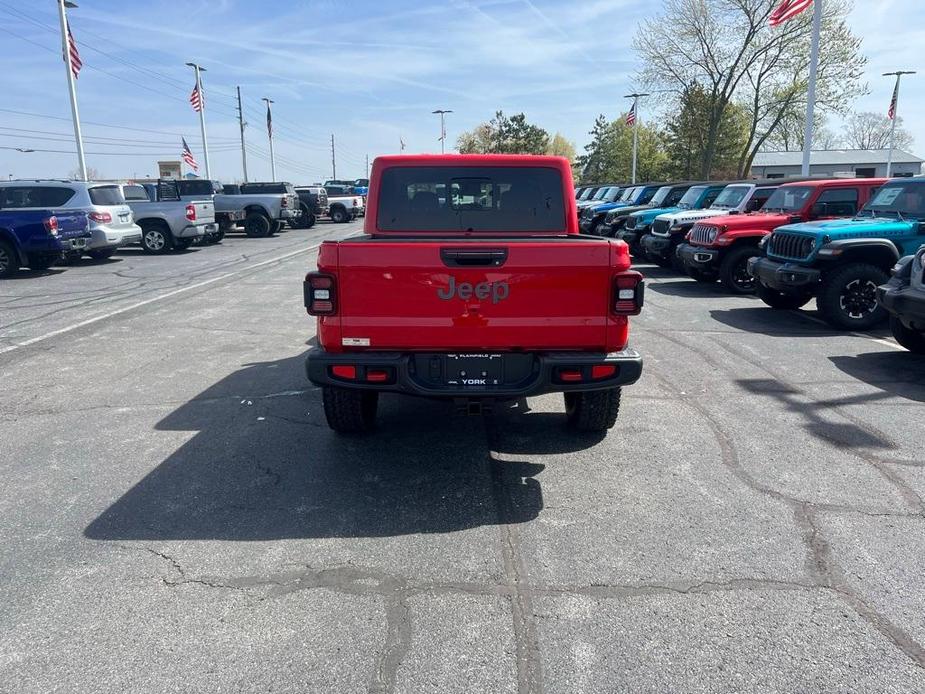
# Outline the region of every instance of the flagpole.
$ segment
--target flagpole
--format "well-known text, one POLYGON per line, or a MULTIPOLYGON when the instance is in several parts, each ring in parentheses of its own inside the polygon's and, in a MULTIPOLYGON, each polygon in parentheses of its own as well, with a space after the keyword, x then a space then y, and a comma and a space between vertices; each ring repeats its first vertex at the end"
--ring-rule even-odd
POLYGON ((207 71, 196 63, 185 63, 194 69, 197 89, 199 94, 200 106, 199 112, 204 159, 206 178, 211 180, 210 162, 209 157, 205 121, 204 115, 205 107, 205 100, 201 82, 201 71, 207 71))
POLYGON ((806 120, 804 134, 804 145, 802 165, 802 177, 810 177, 810 164, 814 130, 814 112, 821 26, 823 7, 823 0, 813 0, 813 9, 812 32, 807 100, 806 120))
POLYGON ((86 181, 88 177, 81 129, 80 125, 75 83, 68 36, 68 29, 65 6, 74 8, 78 6, 69 0, 58 0, 59 15, 62 37, 62 47, 65 63, 67 80, 73 123, 74 133, 78 156, 80 180, 86 181))
POLYGON ((649 95, 648 93, 635 93, 624 96, 633 100, 632 112, 634 116, 633 129, 632 175, 631 176, 631 183, 635 186, 637 175, 638 134, 639 123, 640 119, 638 106, 640 98, 649 95))
POLYGON ((267 103, 267 128, 269 143, 271 170, 271 179, 274 183, 276 179, 275 158, 271 122, 271 110, 270 106, 274 101, 265 97, 261 99, 267 103))
POLYGON ((898 114, 899 96, 901 77, 905 74, 916 74, 915 71, 895 71, 897 72, 883 73, 883 76, 895 76, 896 80, 893 100, 891 106, 892 110, 888 157, 886 171, 886 178, 891 178, 894 149, 896 124, 898 119, 898 114))

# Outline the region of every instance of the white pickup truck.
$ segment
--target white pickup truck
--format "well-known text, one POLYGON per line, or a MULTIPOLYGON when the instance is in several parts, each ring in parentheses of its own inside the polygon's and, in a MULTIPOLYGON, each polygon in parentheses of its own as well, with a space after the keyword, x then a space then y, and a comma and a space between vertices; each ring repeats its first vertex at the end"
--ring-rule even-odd
POLYGON ((351 221, 360 216, 365 216, 364 196, 354 193, 353 187, 340 185, 324 185, 328 198, 328 213, 331 220, 336 223, 343 223, 351 221))
POLYGON ((175 181, 161 181, 154 189, 155 198, 151 198, 150 190, 141 184, 120 184, 121 193, 127 205, 131 208, 135 221, 142 230, 141 246, 147 253, 160 254, 175 250, 184 250, 208 234, 219 230, 215 221, 214 206, 211 198, 189 201, 181 200, 175 181))

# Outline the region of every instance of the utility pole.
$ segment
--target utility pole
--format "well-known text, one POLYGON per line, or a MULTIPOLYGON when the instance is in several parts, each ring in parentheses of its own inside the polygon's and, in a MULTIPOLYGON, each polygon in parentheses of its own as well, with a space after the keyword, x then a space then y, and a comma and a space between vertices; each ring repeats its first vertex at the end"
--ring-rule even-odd
POLYGON ((638 139, 638 131, 640 118, 639 115, 639 98, 651 95, 648 93, 633 93, 625 96, 625 98, 633 98, 632 113, 634 117, 633 124, 633 139, 632 166, 631 183, 635 186, 637 175, 638 139))
POLYGON ((86 181, 88 177, 78 110, 75 81, 69 43, 69 32, 65 8, 77 8, 76 3, 66 0, 57 0, 62 38, 62 47, 64 58, 73 124, 79 166, 80 180, 86 181))
POLYGON ((332 132, 331 139, 331 146, 332 168, 332 179, 336 180, 336 168, 335 145, 335 137, 332 132))
POLYGON ((810 177, 810 163, 813 140, 814 126, 814 112, 816 89, 819 48, 823 7, 823 0, 813 0, 813 7, 812 34, 811 44, 806 119, 804 133, 804 147, 802 165, 802 177, 810 177))
POLYGON ((205 100, 201 80, 201 72, 207 71, 197 64, 189 62, 185 65, 192 67, 194 70, 196 82, 196 87, 198 91, 200 104, 199 112, 204 159, 206 178, 211 179, 211 174, 209 156, 204 113, 205 109, 205 100))
POLYGON ((267 103, 267 128, 268 132, 271 167, 271 179, 274 183, 276 180, 275 157, 274 151, 272 131, 271 106, 270 105, 275 102, 265 97, 261 99, 267 103))
POLYGON ((451 110, 447 110, 440 109, 432 111, 432 114, 440 114, 441 132, 441 137, 438 139, 441 143, 441 153, 445 153, 445 142, 446 138, 445 119, 445 115, 454 112, 451 110))
POLYGON ((243 172, 243 179, 246 184, 248 181, 247 162, 246 158, 245 139, 244 131, 246 124, 243 118, 243 114, 240 85, 236 87, 237 95, 237 106, 239 122, 243 172))
POLYGON ((366 158, 366 177, 368 180, 369 176, 369 156, 367 153, 366 158))
POLYGON ((916 71, 896 71, 894 72, 883 73, 883 76, 896 76, 896 81, 888 115, 891 120, 891 124, 888 157, 886 172, 886 177, 891 178, 895 137, 895 130, 898 117, 899 94, 901 77, 904 75, 909 75, 916 74, 916 71))

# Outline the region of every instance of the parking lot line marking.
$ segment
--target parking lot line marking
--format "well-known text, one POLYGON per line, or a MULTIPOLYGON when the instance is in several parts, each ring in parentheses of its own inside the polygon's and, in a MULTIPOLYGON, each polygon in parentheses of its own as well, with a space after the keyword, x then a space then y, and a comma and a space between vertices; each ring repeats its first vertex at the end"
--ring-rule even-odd
MULTIPOLYGON (((858 332, 848 331, 849 335, 878 343, 896 350, 904 351, 905 349, 899 344, 884 338, 880 338, 858 332)), ((823 320, 799 310, 792 311, 805 319, 825 326, 831 329, 831 326, 823 320)))
POLYGON ((309 247, 290 252, 213 278, 171 291, 161 295, 144 300, 80 322, 9 346, 0 347, 0 355, 33 345, 46 340, 113 317, 132 310, 202 287, 257 268, 284 260, 320 248, 320 243, 309 247))

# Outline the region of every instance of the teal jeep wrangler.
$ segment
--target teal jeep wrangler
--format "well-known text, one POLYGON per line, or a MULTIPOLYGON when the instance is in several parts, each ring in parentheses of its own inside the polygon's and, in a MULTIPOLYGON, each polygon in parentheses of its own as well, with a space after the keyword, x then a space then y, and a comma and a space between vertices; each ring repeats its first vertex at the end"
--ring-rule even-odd
MULTIPOLYGON (((765 303, 774 308, 793 309, 802 307, 815 296, 820 315, 833 326, 850 329, 868 329, 886 320, 887 312, 877 301, 877 287, 887 282, 891 269, 901 257, 915 253, 925 242, 925 179, 892 179, 883 185, 866 206, 853 218, 794 224, 779 227, 762 241, 764 256, 751 259, 747 268, 756 281, 756 292, 765 303)), ((825 216, 828 210, 818 210, 817 216, 825 216)))

